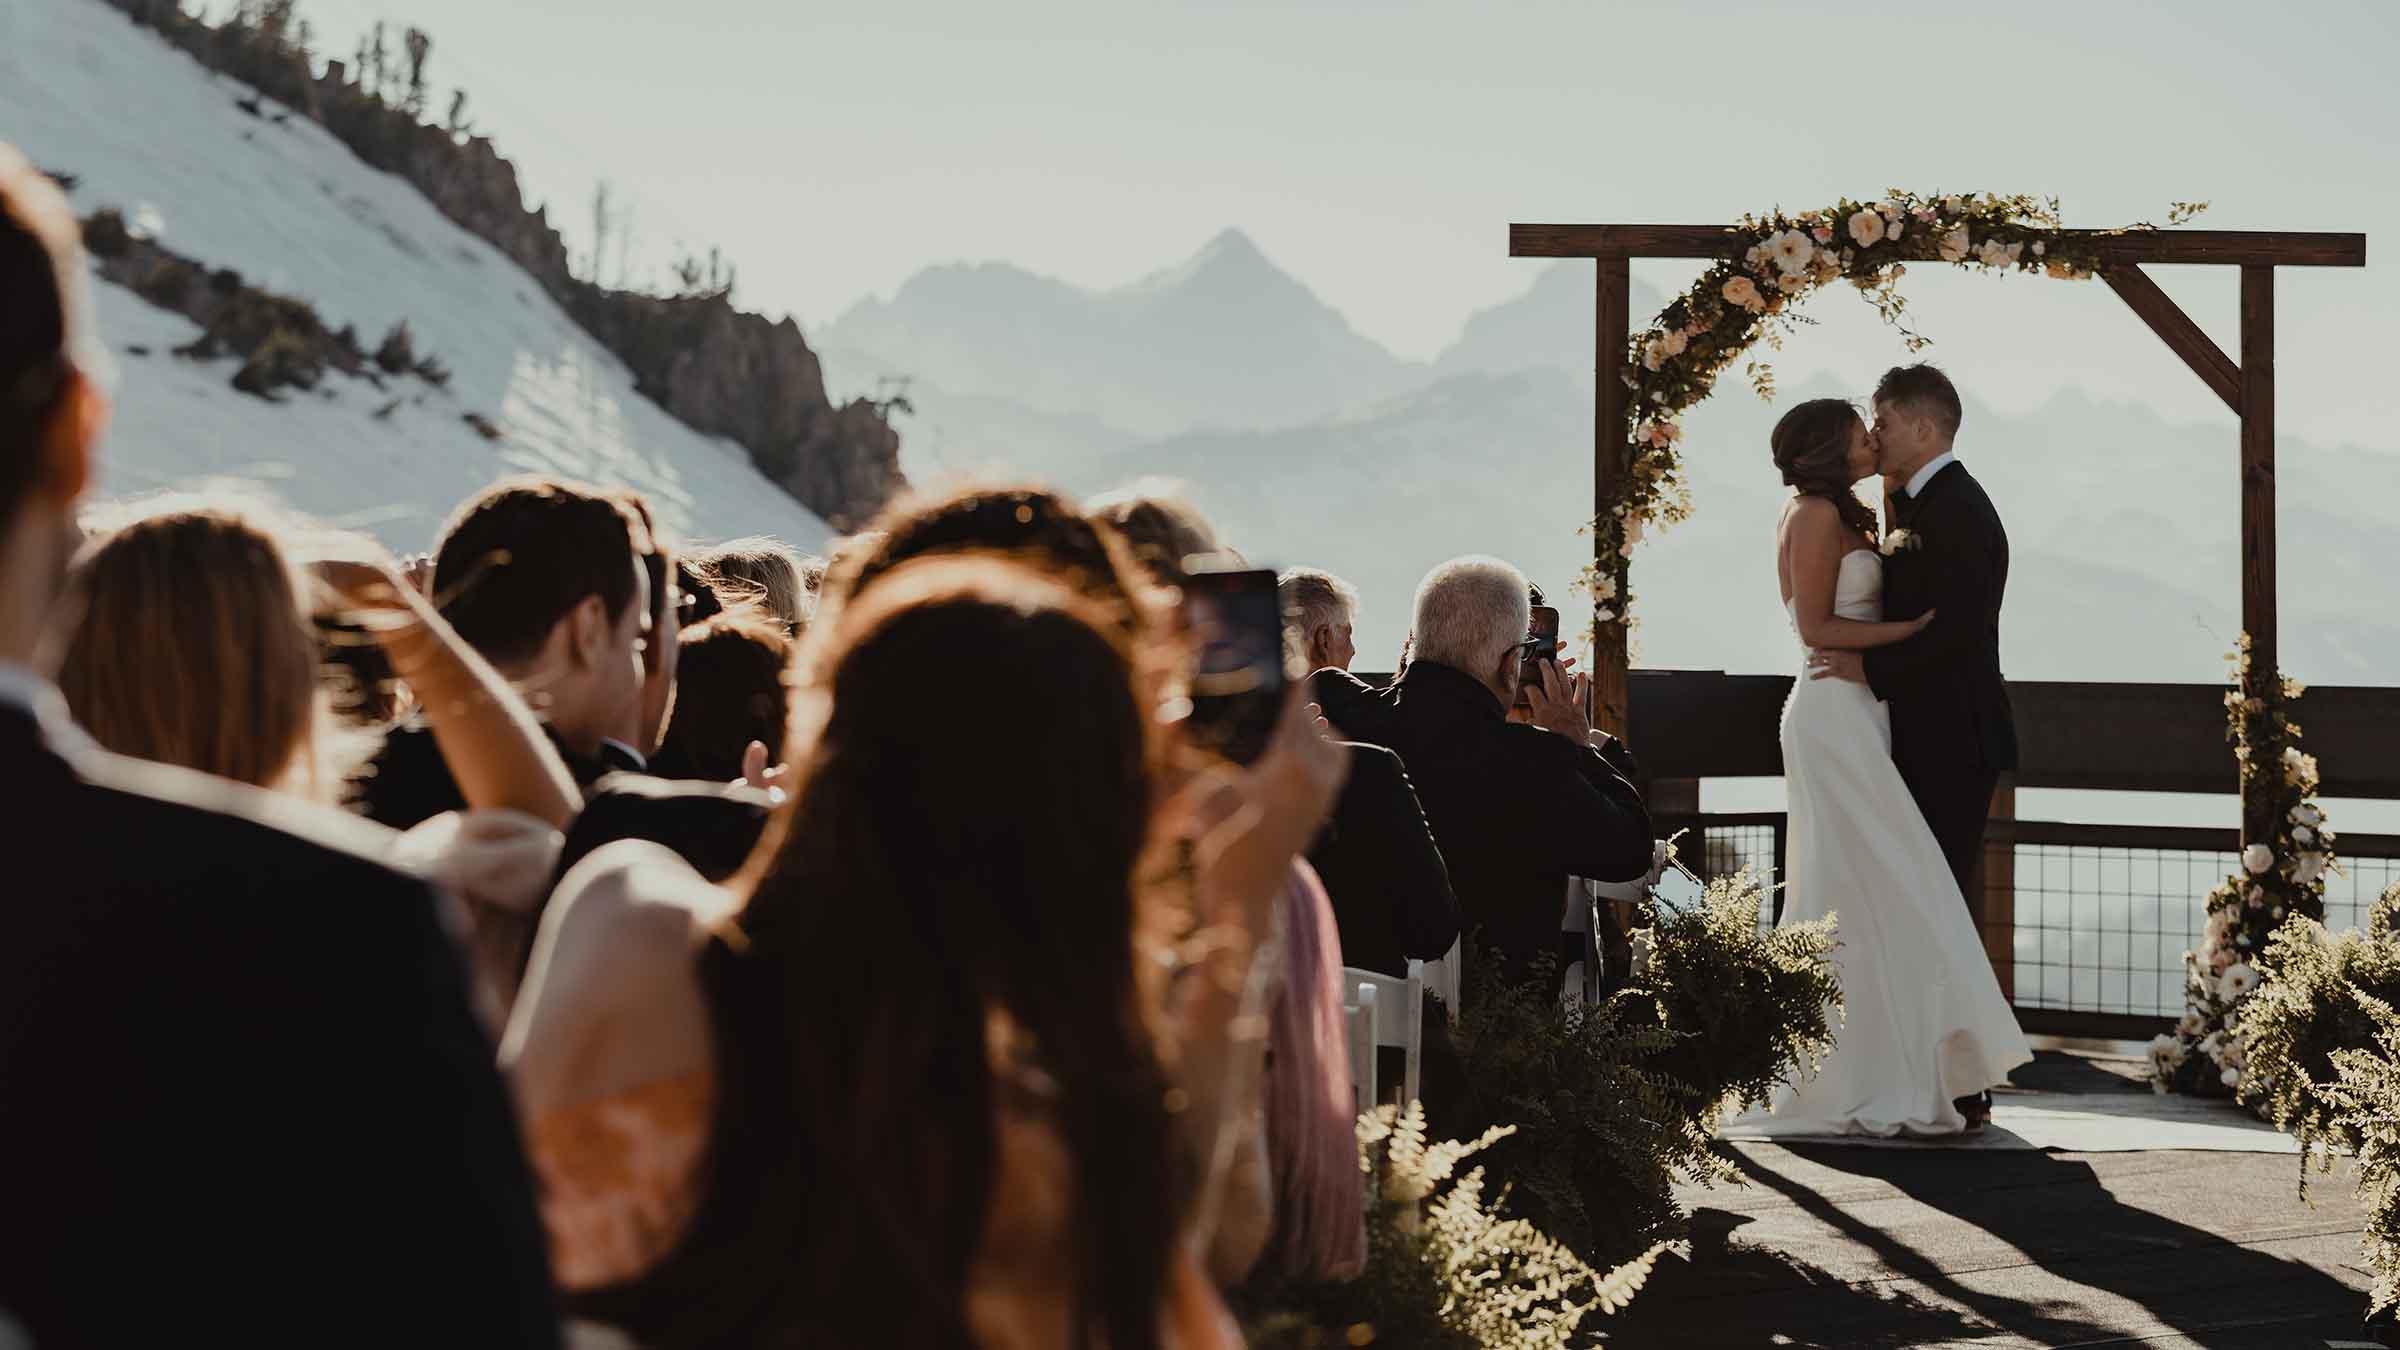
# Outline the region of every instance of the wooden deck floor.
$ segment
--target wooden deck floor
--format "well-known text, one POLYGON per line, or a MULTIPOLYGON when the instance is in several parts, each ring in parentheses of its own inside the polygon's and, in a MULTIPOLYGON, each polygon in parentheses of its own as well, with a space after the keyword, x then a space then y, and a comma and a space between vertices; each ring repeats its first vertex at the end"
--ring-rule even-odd
MULTIPOLYGON (((1747 1144, 1732 1146, 1748 1185, 1686 1190, 1695 1217, 1691 1255, 1663 1260, 1648 1289, 1608 1326, 1608 1344, 1630 1347, 1992 1347, 2324 1347, 2370 1344, 2360 1326, 2370 1279, 2359 1266, 2360 1213, 2346 1166, 2312 1179, 2307 1203, 2296 1196, 2297 1159, 2261 1153, 1958 1151, 1747 1144)), ((2146 1092, 2127 1063, 2046 1051, 2018 1080, 2046 1092, 2146 1092)))

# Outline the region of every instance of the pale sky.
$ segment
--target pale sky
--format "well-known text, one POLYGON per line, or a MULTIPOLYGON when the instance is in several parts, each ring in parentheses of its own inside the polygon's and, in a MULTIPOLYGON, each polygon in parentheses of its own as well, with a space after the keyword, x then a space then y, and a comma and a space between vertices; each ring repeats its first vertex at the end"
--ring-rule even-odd
MULTIPOLYGON (((742 303, 816 326, 934 262, 999 259, 1091 287, 1116 285, 1183 257, 1222 227, 1237 225, 1367 334, 1408 358, 1431 358, 1472 311, 1522 290, 1539 264, 1505 256, 1511 220, 1714 222, 1780 203, 1796 209, 1887 187, 2056 193, 2074 225, 2157 218, 2171 199, 2211 199, 2204 227, 2366 230, 2370 267, 2281 273, 2280 403, 2287 432, 2400 449, 2393 315, 2400 314, 2399 4, 2377 0, 2014 3, 2002 6, 1871 3, 1145 4, 1116 0, 822 4, 819 0, 302 0, 330 54, 347 54, 358 25, 381 16, 430 29, 436 86, 466 85, 472 114, 579 239, 597 174, 635 201, 638 236, 661 259, 670 239, 720 246, 739 265, 742 303)), ((2026 406, 2067 382, 2147 401, 2173 417, 2224 418, 2191 376, 2101 287, 1928 276, 1910 285, 1941 358, 1996 403, 2026 406)), ((1827 294, 1784 368, 1869 377, 1894 350, 1853 298, 1827 294)), ((2231 351, 2236 281, 2227 269, 2163 269, 2160 279, 2231 351)), ((1663 288, 1689 274, 1660 263, 1647 272, 1663 288)))

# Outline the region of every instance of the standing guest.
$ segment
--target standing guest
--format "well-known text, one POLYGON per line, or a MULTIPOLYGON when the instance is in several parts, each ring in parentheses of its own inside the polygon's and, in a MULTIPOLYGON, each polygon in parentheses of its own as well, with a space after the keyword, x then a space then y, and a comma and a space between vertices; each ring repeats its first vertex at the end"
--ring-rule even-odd
POLYGON ((782 625, 787 635, 796 634, 813 607, 814 591, 805 574, 808 561, 787 544, 767 536, 747 536, 700 549, 685 555, 719 592, 751 601, 782 625))
POLYGON ((1238 1339, 1197 1268, 1205 1237, 1174 1178, 1181 1160, 1213 1159, 1223 1120, 1243 1109, 1241 993, 1291 857, 1331 797, 1341 766, 1295 702, 1264 759, 1170 802, 1156 639, 1050 581, 988 556, 912 561, 853 591, 812 633, 795 718, 809 727, 772 843, 728 894, 657 851, 621 844, 579 866, 552 916, 504 1052, 528 1109, 559 1271, 580 1311, 651 1344, 1215 1347, 1238 1339), (1216 938, 1202 968, 1170 994, 1158 953, 1169 900, 1144 883, 1182 819, 1202 822, 1195 900, 1216 938), (981 653, 983 674, 961 685, 946 674, 950 653, 981 653), (979 728, 972 740, 924 712, 938 703, 979 728))
MULTIPOLYGON (((587 785, 613 769, 641 770, 651 678, 643 659, 654 614, 647 557, 656 555, 640 522, 617 497, 557 480, 518 478, 497 483, 462 506, 443 532, 430 585, 443 616, 463 639, 520 689, 539 714, 578 784, 587 785)), ((378 822, 404 829, 466 802, 428 727, 418 724, 395 728, 364 786, 365 811, 378 822)))
POLYGON ((686 592, 680 580, 694 572, 671 550, 667 536, 641 493, 622 487, 613 494, 639 523, 645 544, 638 555, 645 574, 649 613, 641 650, 643 677, 641 704, 632 739, 619 744, 632 750, 639 769, 660 743, 673 713, 679 661, 680 627, 697 619, 695 613, 704 592, 713 604, 716 596, 705 588, 686 592))
MULTIPOLYGON (((1270 1009, 1266 1109, 1268 1160, 1274 1187, 1272 1219, 1262 1260, 1239 1260, 1221 1253, 1217 1274, 1230 1284, 1251 1273, 1305 1282, 1352 1279, 1365 1264, 1365 1237, 1355 1138, 1355 1107, 1341 980, 1344 952, 1333 907, 1316 873, 1305 860, 1294 860, 1281 915, 1285 957, 1270 1009)), ((1178 594, 1188 579, 1185 560, 1221 551, 1214 528, 1187 499, 1165 485, 1150 482, 1096 499, 1091 510, 1121 534, 1158 587, 1178 594)))
POLYGON ((71 578, 83 613, 65 651, 60 681, 71 715, 107 750, 334 804, 343 798, 356 766, 379 740, 379 733, 342 724, 322 660, 319 623, 338 617, 344 632, 377 645, 389 666, 419 694, 425 726, 458 781, 467 811, 443 813, 389 839, 381 854, 427 871, 468 906, 477 970, 505 1009, 562 846, 561 831, 581 808, 581 797, 558 754, 515 692, 387 564, 326 561, 304 572, 286 550, 309 539, 303 527, 265 510, 201 503, 158 507, 90 540, 71 578))
POLYGON ((786 680, 792 645, 780 623, 737 610, 689 627, 681 634, 677 700, 668 730, 651 767, 665 778, 727 781, 744 777, 749 747, 759 745, 780 761, 787 739, 789 697, 786 680))
POLYGON ((370 833, 336 812, 207 776, 107 754, 74 727, 42 670, 64 570, 107 407, 97 376, 105 361, 86 327, 85 264, 65 201, 16 151, 0 144, 0 769, 13 789, 0 837, 13 877, 0 931, 0 1314, 34 1345, 152 1346, 192 1339, 196 1329, 236 1329, 244 1342, 558 1346, 559 1333, 538 1221, 512 1115, 437 894, 372 860, 370 833))
POLYGON ((1279 590, 1284 609, 1298 636, 1308 670, 1330 668, 1348 670, 1355 656, 1353 629, 1358 597, 1355 588, 1321 569, 1295 567, 1280 574, 1279 590))

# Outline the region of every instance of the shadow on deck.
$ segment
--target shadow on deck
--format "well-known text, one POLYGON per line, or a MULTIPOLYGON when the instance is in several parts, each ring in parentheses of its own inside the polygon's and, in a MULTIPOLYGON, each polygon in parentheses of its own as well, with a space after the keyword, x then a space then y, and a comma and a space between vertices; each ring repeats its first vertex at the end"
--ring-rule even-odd
MULTIPOLYGON (((1747 1185, 1683 1192, 1695 1215, 1689 1259, 1668 1258, 1629 1310, 1608 1322, 1610 1344, 1637 1347, 2147 1346, 2274 1347, 2360 1343, 2368 1277, 2357 1267, 2361 1216, 2348 1167, 2312 1179, 2309 1202, 2297 1198, 2298 1160, 2290 1155, 2228 1152, 2122 1152, 2079 1154, 1997 1150, 1889 1149, 1751 1143, 1728 1146, 1747 1185)), ((2016 1077, 2017 1087, 2078 1094, 2146 1092, 2122 1062, 2046 1051, 2016 1077)))

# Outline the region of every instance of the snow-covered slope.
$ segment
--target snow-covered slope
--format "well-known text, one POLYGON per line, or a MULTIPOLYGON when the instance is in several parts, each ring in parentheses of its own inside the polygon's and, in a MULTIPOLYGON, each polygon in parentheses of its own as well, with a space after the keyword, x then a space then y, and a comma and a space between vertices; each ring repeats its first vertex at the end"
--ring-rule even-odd
POLYGON ((235 106, 247 87, 218 77, 94 0, 41 0, 0 10, 0 134, 45 168, 77 179, 70 196, 79 213, 115 205, 179 252, 313 304, 331 327, 353 324, 369 347, 395 322, 408 321, 420 352, 434 353, 453 373, 446 390, 396 379, 388 392, 332 373, 318 389, 275 405, 231 389, 232 362, 195 363, 170 354, 198 329, 120 288, 96 280, 98 322, 121 367, 117 416, 105 449, 104 491, 114 496, 232 479, 332 523, 368 531, 397 549, 424 548, 454 504, 498 475, 525 470, 639 488, 683 538, 769 533, 812 549, 830 535, 824 523, 756 471, 736 444, 693 432, 634 391, 630 374, 506 257, 444 218, 403 181, 367 167, 321 128, 297 116, 280 125, 235 106), (501 430, 491 441, 464 420, 472 411, 501 430))

